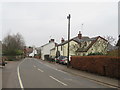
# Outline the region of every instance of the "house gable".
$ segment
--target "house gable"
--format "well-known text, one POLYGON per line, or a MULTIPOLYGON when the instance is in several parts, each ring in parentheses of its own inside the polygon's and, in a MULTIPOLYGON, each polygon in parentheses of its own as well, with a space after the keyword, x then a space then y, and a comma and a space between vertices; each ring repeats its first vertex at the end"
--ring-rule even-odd
POLYGON ((77 51, 80 52, 87 52, 96 42, 100 39, 106 42, 107 42, 107 40, 99 36, 97 37, 91 38, 83 42, 84 44, 86 41, 87 45, 87 47, 85 44, 86 48, 82 48, 82 47, 77 51))
POLYGON ((104 39, 100 37, 99 37, 95 40, 96 41, 92 43, 91 47, 88 48, 90 49, 88 49, 86 54, 93 53, 99 53, 97 52, 105 54, 107 53, 107 48, 108 44, 107 40, 104 39))
MULTIPOLYGON (((79 35, 78 36, 71 39, 70 39, 69 43, 70 47, 69 50, 70 48, 70 55, 79 55, 77 54, 82 53, 82 55, 86 55, 90 52, 95 52, 93 51, 98 52, 96 51, 104 52, 105 54, 106 48, 108 43, 107 40, 100 36, 95 37, 91 38, 85 36, 81 37, 78 37, 79 35), (99 48, 94 45, 100 45, 100 47, 98 47, 102 50, 97 49, 99 50, 96 49, 99 48)), ((68 46, 68 41, 65 41, 59 44, 58 43, 58 47, 57 45, 59 52, 60 50, 61 55, 67 56, 68 46)))
POLYGON ((56 44, 55 42, 50 42, 42 46, 41 47, 41 57, 44 61, 44 55, 50 55, 50 50, 54 48, 55 48, 56 44))

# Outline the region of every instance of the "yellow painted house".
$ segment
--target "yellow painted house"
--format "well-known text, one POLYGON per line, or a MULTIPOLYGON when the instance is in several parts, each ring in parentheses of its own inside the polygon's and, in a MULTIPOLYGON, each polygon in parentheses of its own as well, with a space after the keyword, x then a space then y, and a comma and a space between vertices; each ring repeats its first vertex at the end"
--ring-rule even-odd
MULTIPOLYGON (((69 45, 70 43, 69 52, 70 50, 69 55, 71 56, 76 55, 80 56, 84 56, 88 55, 92 53, 99 53, 106 54, 107 52, 108 41, 102 37, 100 36, 95 37, 91 38, 83 36, 81 36, 83 35, 79 32, 78 36, 75 37, 71 39, 70 38, 69 45)), ((60 44, 59 44, 52 50, 51 51, 51 55, 57 56, 55 55, 61 56, 59 55, 66 56, 67 56, 68 45, 68 41, 66 41, 63 39, 62 39, 60 44)))
MULTIPOLYGON (((60 52, 60 55, 65 56, 67 56, 67 52, 68 48, 67 50, 68 46, 68 41, 66 41, 60 44, 59 43, 57 47, 56 48, 56 52, 58 47, 58 51, 60 52)), ((78 43, 73 40, 70 40, 69 44, 70 42, 70 55, 76 55, 76 50, 79 48, 78 45, 79 47, 78 43)))
POLYGON ((56 55, 56 49, 54 48, 50 50, 50 56, 54 58, 56 55))

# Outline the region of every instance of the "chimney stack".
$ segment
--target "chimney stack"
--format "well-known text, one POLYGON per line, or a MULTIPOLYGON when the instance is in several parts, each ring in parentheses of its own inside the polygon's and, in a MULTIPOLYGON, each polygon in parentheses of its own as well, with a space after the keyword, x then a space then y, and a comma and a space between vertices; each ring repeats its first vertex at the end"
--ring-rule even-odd
POLYGON ((50 42, 48 43, 53 42, 54 42, 54 39, 52 39, 48 41, 50 42))
POLYGON ((82 35, 80 31, 79 30, 78 38, 81 39, 82 39, 82 35))
POLYGON ((62 37, 61 42, 62 43, 65 41, 62 37))

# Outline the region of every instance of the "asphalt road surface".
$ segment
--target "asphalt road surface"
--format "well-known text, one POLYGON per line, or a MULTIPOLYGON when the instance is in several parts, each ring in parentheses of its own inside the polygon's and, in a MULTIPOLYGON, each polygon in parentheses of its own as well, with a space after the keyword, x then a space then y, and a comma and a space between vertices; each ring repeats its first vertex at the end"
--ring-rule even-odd
POLYGON ((7 66, 3 69, 3 85, 2 83, 3 88, 110 88, 110 87, 103 85, 97 83, 85 78, 68 73, 53 67, 46 63, 43 63, 42 61, 32 58, 25 58, 24 60, 20 61, 13 62, 9 62, 7 66))

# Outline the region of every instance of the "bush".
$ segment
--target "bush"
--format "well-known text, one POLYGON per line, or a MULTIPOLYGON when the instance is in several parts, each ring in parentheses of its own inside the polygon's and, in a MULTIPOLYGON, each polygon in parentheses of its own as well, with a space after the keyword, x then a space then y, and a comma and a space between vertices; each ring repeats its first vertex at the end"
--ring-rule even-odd
POLYGON ((16 55, 23 55, 23 51, 21 50, 16 50, 15 53, 16 51, 16 55))
POLYGON ((120 50, 116 49, 117 50, 108 51, 107 56, 119 56, 120 58, 120 50))
POLYGON ((15 61, 16 60, 15 56, 8 56, 7 55, 8 61, 15 61))
POLYGON ((3 53, 3 56, 11 56, 22 55, 23 53, 23 51, 21 50, 8 50, 10 51, 5 51, 1 52, 3 53))
POLYGON ((18 56, 2 56, 2 60, 3 59, 6 61, 14 61, 19 60, 25 57, 21 55, 18 56))
POLYGON ((99 55, 105 55, 103 53, 99 52, 95 53, 91 53, 86 56, 88 56, 99 55))

